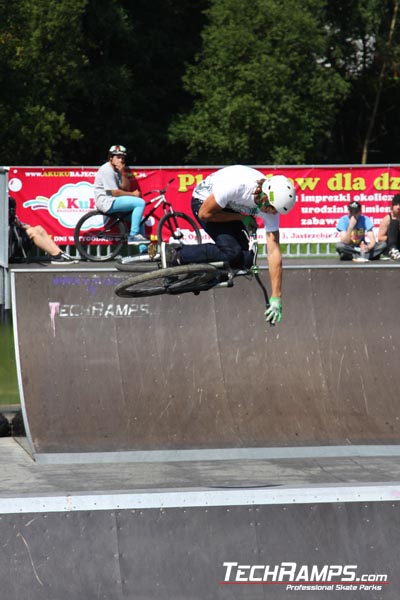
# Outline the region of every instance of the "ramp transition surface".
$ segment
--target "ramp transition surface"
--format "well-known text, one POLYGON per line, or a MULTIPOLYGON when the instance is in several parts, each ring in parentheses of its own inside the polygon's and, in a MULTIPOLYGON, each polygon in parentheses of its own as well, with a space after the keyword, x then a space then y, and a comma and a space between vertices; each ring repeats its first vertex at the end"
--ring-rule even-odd
POLYGON ((400 386, 398 305, 400 282, 396 268, 384 268, 380 265, 364 267, 290 268, 284 272, 284 321, 273 329, 264 324, 262 295, 256 283, 237 279, 233 288, 176 297, 159 297, 134 300, 115 297, 113 288, 125 274, 114 271, 21 270, 13 272, 13 299, 17 352, 26 425, 33 453, 93 452, 227 448, 348 444, 397 444, 400 436, 400 405, 397 398, 400 386))

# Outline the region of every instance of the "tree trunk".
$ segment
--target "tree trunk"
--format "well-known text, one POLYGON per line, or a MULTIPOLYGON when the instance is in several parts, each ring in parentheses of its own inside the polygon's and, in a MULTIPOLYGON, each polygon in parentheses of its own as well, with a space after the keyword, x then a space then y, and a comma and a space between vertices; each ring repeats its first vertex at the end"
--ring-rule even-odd
MULTIPOLYGON (((374 103, 366 135, 364 141, 362 152, 361 163, 363 165, 367 163, 369 147, 370 142, 378 111, 382 91, 384 82, 386 68, 387 66, 387 59, 385 56, 378 78, 378 84, 374 103)), ((394 32, 396 24, 398 9, 398 0, 394 0, 393 7, 393 11, 389 30, 387 47, 390 48, 392 44, 394 32)))

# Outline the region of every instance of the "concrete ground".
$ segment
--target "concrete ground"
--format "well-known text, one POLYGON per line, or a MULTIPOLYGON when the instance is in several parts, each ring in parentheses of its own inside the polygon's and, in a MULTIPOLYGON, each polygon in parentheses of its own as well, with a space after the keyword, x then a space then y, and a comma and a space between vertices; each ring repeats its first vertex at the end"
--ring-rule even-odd
MULTIPOLYGON (((295 458, 223 460, 166 462, 137 462, 72 464, 37 464, 24 448, 14 438, 1 438, 0 443, 0 498, 16 496, 48 494, 52 495, 77 493, 148 490, 182 488, 186 489, 201 488, 217 489, 280 486, 343 486, 387 484, 400 481, 400 456, 385 456, 381 446, 380 456, 343 456, 295 458)), ((396 451, 396 446, 387 446, 388 452, 396 451)))

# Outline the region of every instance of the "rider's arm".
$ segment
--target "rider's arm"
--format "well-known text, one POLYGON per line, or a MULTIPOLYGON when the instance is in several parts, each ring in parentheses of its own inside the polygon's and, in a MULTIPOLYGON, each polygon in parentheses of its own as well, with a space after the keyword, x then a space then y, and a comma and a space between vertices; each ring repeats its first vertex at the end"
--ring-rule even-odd
POLYGON ((232 212, 224 212, 223 208, 216 202, 215 196, 212 193, 204 202, 200 208, 198 215, 200 219, 204 221, 217 222, 241 221, 243 217, 241 214, 232 212))
POLYGON ((271 296, 273 297, 280 298, 282 294, 282 256, 279 241, 279 231, 274 231, 272 232, 266 232, 269 273, 271 284, 271 296))

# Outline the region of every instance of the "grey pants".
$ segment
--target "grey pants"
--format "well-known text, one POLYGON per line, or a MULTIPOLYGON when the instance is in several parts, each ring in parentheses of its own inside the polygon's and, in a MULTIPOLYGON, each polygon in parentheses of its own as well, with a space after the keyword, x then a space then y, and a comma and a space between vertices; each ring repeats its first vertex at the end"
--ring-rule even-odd
MULTIPOLYGON (((360 248, 352 245, 340 242, 336 244, 336 250, 340 256, 340 260, 352 260, 353 257, 360 256, 360 248)), ((377 242, 371 251, 365 253, 364 255, 366 259, 372 260, 377 259, 381 253, 385 250, 387 245, 386 242, 377 242)))

